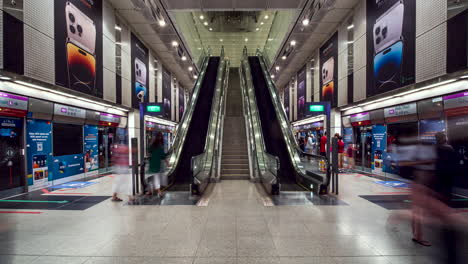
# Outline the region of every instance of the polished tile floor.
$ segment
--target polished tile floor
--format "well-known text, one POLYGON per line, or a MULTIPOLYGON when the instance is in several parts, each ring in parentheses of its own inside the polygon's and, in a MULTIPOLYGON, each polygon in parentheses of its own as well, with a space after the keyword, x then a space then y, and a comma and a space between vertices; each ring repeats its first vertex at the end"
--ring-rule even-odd
MULTIPOLYGON (((177 206, 129 206, 107 200, 83 211, 47 210, 37 214, 0 214, 0 263, 68 263, 75 264, 186 263, 229 263, 334 264, 352 263, 357 264, 405 264, 409 263, 426 264, 437 263, 436 253, 439 243, 435 236, 429 235, 434 247, 427 248, 416 245, 410 242, 409 223, 402 223, 393 228, 387 226, 388 216, 396 211, 387 210, 358 196, 405 192, 372 183, 374 179, 352 174, 341 175, 341 192, 338 198, 345 203, 334 206, 300 205, 265 206, 272 204, 259 186, 247 181, 226 181, 216 184, 204 201, 204 206, 181 205, 177 206)), ((75 191, 90 193, 97 196, 107 196, 111 194, 112 177, 99 178, 99 184, 75 191)))

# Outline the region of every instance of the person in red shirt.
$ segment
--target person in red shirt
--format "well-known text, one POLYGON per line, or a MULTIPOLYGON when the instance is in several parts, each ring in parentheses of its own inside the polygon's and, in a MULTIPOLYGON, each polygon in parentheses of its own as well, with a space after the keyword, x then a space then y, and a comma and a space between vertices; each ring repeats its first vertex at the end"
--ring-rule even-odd
POLYGON ((327 136, 327 132, 324 132, 324 133, 320 140, 320 155, 325 156, 326 156, 326 152, 327 136))
POLYGON ((345 145, 343 141, 341 136, 339 136, 338 139, 338 166, 340 169, 343 168, 343 164, 345 148, 345 145))

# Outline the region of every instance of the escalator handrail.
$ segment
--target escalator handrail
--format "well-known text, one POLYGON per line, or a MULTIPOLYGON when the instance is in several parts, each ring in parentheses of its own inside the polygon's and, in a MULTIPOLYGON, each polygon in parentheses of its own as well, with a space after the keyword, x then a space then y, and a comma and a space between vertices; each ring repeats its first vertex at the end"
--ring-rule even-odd
POLYGON ((276 178, 276 182, 279 182, 277 173, 279 169, 278 157, 270 154, 266 151, 266 147, 262 132, 261 121, 259 114, 258 106, 256 104, 256 97, 253 86, 252 79, 246 77, 251 76, 250 67, 248 61, 248 57, 245 49, 244 48, 243 66, 242 70, 246 71, 241 73, 241 77, 244 81, 246 90, 247 110, 250 117, 251 132, 255 143, 252 147, 254 148, 255 158, 256 163, 258 168, 266 171, 265 166, 276 178), (270 170, 270 166, 267 166, 266 161, 275 161, 276 167, 274 171, 270 170), (263 165, 262 167, 259 160, 258 151, 262 154, 263 165), (253 130, 256 128, 260 133, 256 133, 253 130), (258 144, 260 148, 256 145, 258 144))
POLYGON ((210 172, 213 167, 215 154, 214 150, 216 146, 218 127, 220 115, 220 110, 223 103, 223 98, 222 98, 224 87, 224 83, 226 75, 226 68, 229 63, 225 60, 224 55, 224 47, 221 52, 220 65, 219 63, 217 74, 217 80, 216 82, 215 93, 212 99, 212 104, 210 112, 210 119, 208 125, 208 129, 205 141, 205 145, 203 153, 199 155, 192 157, 192 166, 193 184, 201 172, 209 171, 210 172), (201 167, 198 167, 197 161, 200 160, 201 162, 201 167), (209 157, 211 151, 211 160, 207 160, 209 157), (210 135, 213 134, 213 137, 210 135))
MULTIPOLYGON (((287 117, 279 97, 275 94, 277 90, 274 83, 271 78, 266 69, 266 65, 263 56, 261 52, 257 51, 257 55, 259 59, 265 79, 267 86, 268 86, 275 110, 281 122, 280 126, 288 148, 289 156, 296 171, 302 177, 307 178, 312 181, 317 182, 316 178, 312 178, 302 172, 298 164, 300 161, 300 157, 303 156, 303 151, 299 147, 290 128, 292 127, 287 117), (282 109, 283 111, 279 110, 282 109)), ((326 164, 326 178, 321 184, 328 186, 330 182, 330 166, 329 162, 327 158, 322 156, 316 156, 318 160, 323 160, 326 164)))
POLYGON ((183 116, 181 121, 178 126, 177 133, 174 139, 173 147, 171 149, 168 153, 169 161, 170 165, 168 175, 173 174, 179 163, 180 155, 183 148, 188 130, 198 98, 202 84, 204 80, 210 58, 210 54, 204 58, 202 72, 201 70, 200 75, 196 82, 193 91, 192 89, 191 97, 189 101, 187 109, 183 116))

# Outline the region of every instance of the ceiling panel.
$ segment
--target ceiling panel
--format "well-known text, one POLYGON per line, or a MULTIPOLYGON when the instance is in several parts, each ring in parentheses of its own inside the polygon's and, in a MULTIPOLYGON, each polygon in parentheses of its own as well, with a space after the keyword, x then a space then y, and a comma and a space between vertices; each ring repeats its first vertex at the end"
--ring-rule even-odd
POLYGON ((119 12, 129 23, 133 24, 137 23, 139 24, 148 23, 147 20, 139 11, 133 9, 131 10, 119 10, 119 12))
POLYGON ((339 23, 342 22, 345 17, 349 14, 349 10, 347 9, 332 9, 322 18, 321 22, 335 22, 339 23))
POLYGON ((117 9, 133 9, 134 7, 130 0, 109 0, 113 7, 117 9))
POLYGON ((360 0, 335 0, 334 8, 352 9, 360 0))
POLYGON ((137 23, 133 23, 132 25, 137 32, 142 35, 153 34, 154 34, 154 31, 151 25, 146 23, 142 24, 137 23))
POLYGON ((267 7, 270 9, 297 9, 301 7, 303 2, 305 1, 301 0, 268 0, 267 7))
POLYGON ((192 11, 197 10, 249 10, 286 9, 297 9, 301 7, 304 0, 164 0, 165 5, 169 11, 180 10, 192 11))
POLYGON ((241 9, 246 9, 265 10, 267 7, 267 0, 235 0, 235 7, 241 9))
MULTIPOLYGON (((222 10, 229 10, 234 8, 232 0, 200 0, 202 7, 203 10, 217 10, 215 9, 222 10)), ((173 0, 169 0, 167 1, 171 1, 173 0)))

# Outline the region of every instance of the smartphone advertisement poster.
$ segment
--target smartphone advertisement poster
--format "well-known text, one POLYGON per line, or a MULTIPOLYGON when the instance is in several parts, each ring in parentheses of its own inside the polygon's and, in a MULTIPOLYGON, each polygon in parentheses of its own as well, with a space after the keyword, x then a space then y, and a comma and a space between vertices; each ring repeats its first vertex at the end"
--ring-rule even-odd
POLYGON ((162 94, 164 106, 164 117, 167 119, 171 119, 171 92, 171 73, 163 67, 162 82, 162 87, 163 85, 162 94))
POLYGON ((297 101, 298 109, 298 118, 299 120, 303 119, 306 115, 305 111, 306 111, 305 107, 306 97, 306 67, 304 66, 298 73, 297 79, 298 83, 297 92, 297 97, 298 103, 297 101))
POLYGON ((84 93, 101 98, 103 97, 103 61, 102 48, 103 44, 102 35, 102 1, 98 0, 69 0, 65 1, 54 1, 55 26, 55 68, 56 84, 62 86, 84 93))
POLYGON ((185 91, 179 84, 179 90, 178 88, 179 94, 179 121, 181 121, 184 113, 185 111, 185 91))
POLYGON ((338 103, 338 37, 338 33, 335 33, 320 49, 320 102, 330 102, 331 107, 337 107, 338 103))
POLYGON ((380 94, 386 92, 411 84, 415 82, 415 71, 416 5, 416 0, 367 0, 367 97, 380 94))
POLYGON ((39 120, 35 119, 28 119, 27 122, 27 164, 28 185, 30 186, 41 187, 47 184, 47 182, 53 180, 52 170, 50 166, 52 159, 52 125, 50 121, 39 120))
POLYGON ((284 90, 284 107, 286 114, 286 115, 289 120, 291 120, 290 115, 290 90, 289 85, 286 85, 285 89, 284 90))
POLYGON ((139 110, 139 102, 149 102, 149 51, 147 47, 133 34, 131 34, 131 46, 132 84, 132 107, 139 110))

